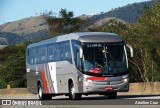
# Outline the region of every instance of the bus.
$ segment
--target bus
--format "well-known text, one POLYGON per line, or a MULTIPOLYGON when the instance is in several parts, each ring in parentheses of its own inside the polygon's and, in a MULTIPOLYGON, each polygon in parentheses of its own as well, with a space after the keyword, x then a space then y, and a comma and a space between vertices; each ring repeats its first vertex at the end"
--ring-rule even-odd
POLYGON ((69 98, 74 100, 81 99, 82 95, 87 95, 94 94, 105 95, 109 97, 107 98, 113 99, 117 97, 117 92, 125 92, 129 91, 129 81, 128 60, 126 48, 130 49, 130 54, 133 58, 133 51, 132 47, 124 42, 124 41, 118 34, 105 32, 78 32, 76 33, 72 33, 59 36, 55 37, 36 43, 28 45, 26 51, 26 63, 27 83, 27 87, 29 92, 34 94, 38 94, 40 100, 47 99, 51 99, 55 96, 62 95, 69 96, 69 98))

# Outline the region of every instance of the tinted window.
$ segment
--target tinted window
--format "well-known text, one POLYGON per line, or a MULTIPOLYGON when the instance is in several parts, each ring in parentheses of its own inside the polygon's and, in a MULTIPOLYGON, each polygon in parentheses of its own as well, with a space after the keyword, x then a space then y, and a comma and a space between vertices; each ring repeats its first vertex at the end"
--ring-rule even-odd
POLYGON ((40 52, 41 50, 41 61, 42 63, 47 62, 47 45, 43 46, 42 45, 40 52))
MULTIPOLYGON (((31 47, 29 52, 30 56, 28 58, 30 63, 32 64, 36 64, 50 62, 64 61, 65 60, 70 62, 71 64, 72 62, 72 58, 71 54, 70 41, 66 41, 62 42, 56 43, 40 46, 32 48, 31 47)), ((28 55, 28 52, 27 53, 28 55)))
POLYGON ((100 44, 96 43, 90 44, 92 43, 87 44, 87 43, 83 45, 83 49, 84 59, 83 64, 84 68, 84 72, 87 74, 98 75, 96 74, 103 75, 107 75, 117 73, 123 72, 127 71, 127 67, 126 58, 125 60, 126 56, 124 50, 124 44, 122 43, 106 43, 100 44))
POLYGON ((75 64, 77 60, 77 51, 79 50, 76 46, 76 45, 80 45, 80 42, 76 40, 72 40, 72 45, 74 58, 75 64))
POLYGON ((70 41, 66 41, 62 42, 51 44, 48 45, 48 62, 51 62, 62 61, 66 60, 72 63, 71 51, 70 46, 70 41))
POLYGON ((36 64, 40 63, 40 54, 39 47, 35 47, 34 52, 34 63, 36 64))
POLYGON ((63 44, 63 52, 64 50, 63 55, 63 59, 68 61, 72 63, 71 51, 70 46, 70 41, 65 41, 63 44))
POLYGON ((61 56, 60 51, 61 53, 60 49, 61 51, 60 47, 60 43, 57 43, 56 46, 56 53, 55 57, 56 55, 55 61, 60 61, 61 60, 61 56))
POLYGON ((55 61, 55 56, 56 50, 56 46, 55 45, 57 44, 52 44, 48 45, 48 61, 51 62, 55 61))

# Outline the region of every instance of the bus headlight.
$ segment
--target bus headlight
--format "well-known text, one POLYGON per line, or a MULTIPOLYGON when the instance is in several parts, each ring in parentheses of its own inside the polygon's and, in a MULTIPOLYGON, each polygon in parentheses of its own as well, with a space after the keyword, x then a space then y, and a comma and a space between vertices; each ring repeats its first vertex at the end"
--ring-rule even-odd
POLYGON ((88 83, 93 83, 93 81, 87 78, 84 80, 88 83))
POLYGON ((85 81, 88 83, 93 83, 95 81, 93 80, 89 77, 88 77, 84 79, 86 80, 85 81))
POLYGON ((125 83, 129 81, 129 76, 128 75, 124 75, 122 76, 124 83, 125 81, 125 83))
POLYGON ((86 82, 90 83, 94 83, 93 82, 92 80, 86 80, 86 82))
POLYGON ((124 80, 123 78, 124 82, 125 82, 129 81, 128 80, 126 77, 124 80))

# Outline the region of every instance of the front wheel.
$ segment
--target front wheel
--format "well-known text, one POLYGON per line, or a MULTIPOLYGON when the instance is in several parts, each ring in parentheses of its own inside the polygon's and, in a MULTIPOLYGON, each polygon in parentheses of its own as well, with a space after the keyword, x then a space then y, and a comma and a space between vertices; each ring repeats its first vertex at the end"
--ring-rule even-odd
POLYGON ((75 93, 75 88, 73 84, 74 83, 70 84, 69 89, 69 98, 73 100, 76 100, 81 99, 82 94, 75 93))
POLYGON ((41 84, 39 84, 38 89, 38 95, 40 100, 48 100, 52 99, 52 96, 50 95, 44 94, 43 91, 41 84))
POLYGON ((117 92, 112 92, 108 94, 108 98, 110 99, 114 99, 117 98, 117 92))

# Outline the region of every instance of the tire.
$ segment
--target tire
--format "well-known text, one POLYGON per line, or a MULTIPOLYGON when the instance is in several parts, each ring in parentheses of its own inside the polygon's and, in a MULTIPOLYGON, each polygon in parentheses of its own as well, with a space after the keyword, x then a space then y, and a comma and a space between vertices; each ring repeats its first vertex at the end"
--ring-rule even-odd
POLYGON ((71 83, 69 87, 69 99, 76 100, 81 99, 82 94, 75 93, 75 89, 73 83, 71 83))
POLYGON ((110 99, 114 99, 117 98, 117 92, 112 92, 108 94, 108 98, 110 99))
POLYGON ((52 95, 46 94, 45 95, 44 101, 45 100, 51 100, 52 99, 52 95))
POLYGON ((47 94, 44 94, 43 91, 41 84, 39 84, 38 89, 38 95, 40 100, 48 100, 52 99, 52 96, 47 94))

